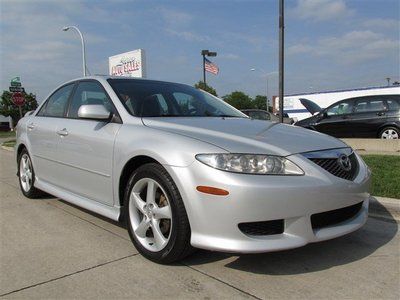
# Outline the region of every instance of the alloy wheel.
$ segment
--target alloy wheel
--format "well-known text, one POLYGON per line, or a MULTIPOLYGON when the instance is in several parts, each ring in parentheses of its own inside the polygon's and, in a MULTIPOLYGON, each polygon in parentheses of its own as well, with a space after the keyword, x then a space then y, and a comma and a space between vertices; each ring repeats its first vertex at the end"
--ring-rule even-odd
POLYGON ((382 132, 381 137, 383 139, 397 139, 399 138, 399 134, 393 129, 389 128, 387 129, 386 129, 382 132))
POLYGON ((32 170, 33 170, 31 161, 28 155, 26 153, 22 155, 20 163, 19 172, 21 185, 24 191, 27 192, 31 189, 33 180, 33 174, 32 170))
POLYGON ((153 179, 149 178, 143 178, 135 183, 130 194, 129 211, 130 220, 134 234, 138 240, 144 247, 150 251, 155 252, 161 251, 167 245, 170 238, 172 227, 172 212, 169 199, 166 193, 159 183, 153 179))

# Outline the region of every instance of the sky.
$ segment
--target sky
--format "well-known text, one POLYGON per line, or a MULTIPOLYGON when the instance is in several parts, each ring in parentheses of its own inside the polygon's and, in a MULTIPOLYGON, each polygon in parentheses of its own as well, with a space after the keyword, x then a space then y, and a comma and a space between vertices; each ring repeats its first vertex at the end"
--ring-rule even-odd
MULTIPOLYGON (((19 75, 26 91, 36 94, 39 102, 45 99, 50 92, 65 81, 82 76, 81 46, 78 34, 73 31, 62 32, 62 26, 77 25, 85 36, 88 68, 92 74, 108 74, 108 56, 140 48, 146 51, 147 78, 184 83, 192 85, 202 79, 202 48, 219 53, 210 59, 221 69, 218 75, 207 74, 207 82, 222 96, 237 90, 243 91, 253 97, 266 94, 266 78, 268 78, 268 95, 278 95, 278 0, 224 0, 204 1, 200 0, 168 1, 80 0, 0 0, 0 89, 8 89, 10 79, 19 75)), ((285 94, 387 85, 386 77, 400 81, 400 0, 285 0, 285 94)))

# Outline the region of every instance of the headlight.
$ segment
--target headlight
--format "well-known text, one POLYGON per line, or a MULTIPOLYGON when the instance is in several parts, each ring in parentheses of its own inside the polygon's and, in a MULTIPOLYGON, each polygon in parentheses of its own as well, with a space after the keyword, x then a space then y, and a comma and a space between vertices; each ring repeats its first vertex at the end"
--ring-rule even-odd
POLYGON ((289 160, 283 157, 268 155, 237 154, 199 154, 195 156, 197 160, 209 166, 220 170, 239 173, 273 175, 302 175, 305 173, 298 166, 289 160))

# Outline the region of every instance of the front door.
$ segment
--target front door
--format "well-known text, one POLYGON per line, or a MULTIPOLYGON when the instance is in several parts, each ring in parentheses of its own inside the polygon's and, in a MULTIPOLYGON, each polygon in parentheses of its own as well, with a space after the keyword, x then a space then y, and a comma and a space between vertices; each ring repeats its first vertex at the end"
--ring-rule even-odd
POLYGON ((336 137, 341 138, 351 137, 351 131, 349 127, 349 122, 351 117, 352 109, 352 102, 348 101, 343 101, 328 108, 325 112, 321 118, 314 126, 317 131, 336 137))
POLYGON ((113 186, 112 182, 113 170, 113 152, 115 139, 121 124, 117 123, 83 119, 78 118, 78 111, 81 105, 103 105, 110 110, 116 112, 114 106, 100 83, 94 80, 87 80, 79 83, 72 97, 68 111, 67 116, 57 129, 60 133, 58 152, 58 160, 62 162, 63 166, 62 179, 60 182, 61 187, 73 193, 86 198, 109 205, 113 205, 113 186))
POLYGON ((57 182, 56 178, 57 178, 60 167, 57 160, 57 150, 59 139, 59 137, 56 132, 60 122, 62 122, 69 98, 75 84, 70 84, 60 88, 49 97, 36 115, 31 117, 27 124, 27 134, 30 145, 29 146, 31 158, 34 166, 36 178, 54 184, 57 182))

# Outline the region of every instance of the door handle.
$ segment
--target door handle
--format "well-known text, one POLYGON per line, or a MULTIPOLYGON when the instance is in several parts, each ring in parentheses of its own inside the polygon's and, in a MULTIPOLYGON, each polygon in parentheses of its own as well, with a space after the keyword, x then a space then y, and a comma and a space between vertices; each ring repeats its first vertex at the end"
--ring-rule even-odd
POLYGON ((379 116, 384 116, 385 114, 385 112, 377 112, 376 115, 379 116))
POLYGON ((36 126, 32 123, 31 123, 27 125, 28 130, 33 130, 35 127, 36 126))
POLYGON ((63 129, 58 131, 57 130, 57 134, 62 137, 69 135, 68 134, 68 132, 66 128, 63 129))

